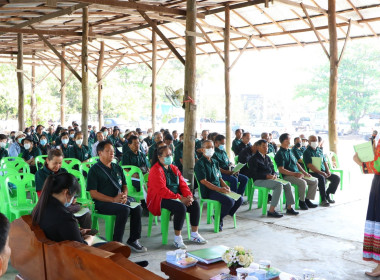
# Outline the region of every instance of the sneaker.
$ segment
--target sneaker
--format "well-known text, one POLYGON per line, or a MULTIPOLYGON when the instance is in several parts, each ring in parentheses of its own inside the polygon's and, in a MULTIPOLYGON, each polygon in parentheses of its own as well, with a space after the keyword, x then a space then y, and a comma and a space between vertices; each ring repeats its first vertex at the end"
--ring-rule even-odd
POLYGON ((181 237, 174 240, 173 245, 178 249, 186 249, 187 247, 184 243, 182 237, 181 235, 181 237))
POLYGON ((269 212, 268 210, 267 215, 268 217, 279 218, 283 217, 283 215, 275 211, 273 212, 269 212))
POLYGON ((146 252, 147 250, 147 248, 140 244, 139 241, 140 240, 137 240, 133 242, 127 241, 126 245, 127 244, 133 251, 140 253, 146 252))
POLYGON ((328 202, 325 200, 324 200, 319 204, 323 207, 329 207, 330 206, 329 202, 328 202))
POLYGON ((308 210, 309 209, 306 203, 304 202, 306 201, 299 201, 299 206, 300 210, 308 210))
POLYGON ((318 205, 313 203, 308 199, 305 200, 307 206, 310 208, 314 208, 318 207, 318 205))
POLYGON ((287 209, 286 213, 289 215, 294 215, 295 216, 299 214, 299 212, 295 211, 292 207, 291 209, 287 209))
POLYGON ((194 233, 195 234, 191 233, 191 236, 190 241, 196 243, 201 244, 205 244, 207 243, 207 239, 206 241, 198 232, 194 233))

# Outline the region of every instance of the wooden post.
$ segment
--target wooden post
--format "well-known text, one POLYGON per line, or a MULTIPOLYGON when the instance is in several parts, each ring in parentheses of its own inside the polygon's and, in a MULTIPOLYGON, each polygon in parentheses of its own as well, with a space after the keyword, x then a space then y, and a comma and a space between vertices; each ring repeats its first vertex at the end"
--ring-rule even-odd
POLYGON ((31 100, 30 104, 31 108, 31 122, 36 128, 37 122, 37 111, 36 96, 35 89, 36 85, 35 68, 34 55, 32 55, 33 62, 32 63, 32 68, 31 87, 31 100))
MULTIPOLYGON (((66 90, 65 69, 65 65, 62 61, 61 63, 61 80, 60 78, 61 84, 61 88, 60 93, 61 91, 60 110, 60 114, 61 124, 64 128, 65 124, 65 110, 66 94, 66 90)), ((65 48, 63 48, 61 53, 62 57, 65 57, 65 48)))
POLYGON ((329 130, 329 140, 330 150, 337 153, 337 144, 338 140, 337 133, 336 117, 337 105, 337 98, 338 76, 338 45, 336 25, 336 0, 328 0, 328 26, 329 30, 330 50, 330 71, 329 94, 328 116, 329 130))
POLYGON ((152 106, 151 110, 152 116, 152 129, 154 133, 156 130, 156 87, 157 67, 157 41, 156 34, 154 30, 152 30, 152 106))
POLYGON ((20 131, 24 131, 25 126, 24 111, 24 92, 23 71, 23 34, 18 32, 17 37, 18 50, 17 59, 17 73, 18 89, 19 93, 18 98, 18 121, 19 129, 20 131))
POLYGON ((98 83, 98 117, 99 127, 98 132, 103 126, 103 117, 104 119, 103 112, 103 98, 102 94, 103 84, 102 78, 103 78, 102 74, 104 59, 104 41, 100 41, 100 48, 98 65, 97 70, 97 78, 98 82, 100 81, 102 82, 98 83))
POLYGON ((186 33, 186 53, 185 74, 184 97, 184 101, 190 100, 188 97, 195 103, 185 102, 185 117, 184 134, 183 157, 183 176, 189 180, 193 189, 194 189, 194 167, 195 161, 194 157, 195 149, 196 116, 196 95, 195 91, 196 87, 196 38, 192 32, 196 32, 196 0, 187 0, 186 31, 191 31, 186 33))
POLYGON ((89 105, 89 98, 88 75, 88 37, 89 33, 88 14, 88 7, 83 8, 82 19, 82 51, 81 55, 82 69, 82 122, 81 127, 82 125, 83 140, 83 144, 88 145, 88 127, 89 105))
POLYGON ((229 158, 231 157, 231 151, 230 147, 232 146, 231 141, 231 104, 230 81, 230 9, 229 4, 226 4, 225 11, 225 17, 224 40, 224 64, 225 72, 224 70, 225 82, 225 111, 226 117, 225 115, 226 131, 226 147, 227 147, 226 151, 229 158))

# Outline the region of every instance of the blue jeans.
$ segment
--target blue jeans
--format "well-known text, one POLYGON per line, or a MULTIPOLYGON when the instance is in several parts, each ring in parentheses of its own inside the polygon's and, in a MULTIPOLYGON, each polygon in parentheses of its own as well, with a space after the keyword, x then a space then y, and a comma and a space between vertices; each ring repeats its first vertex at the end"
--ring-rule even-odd
POLYGON ((225 181, 229 182, 230 185, 230 189, 234 192, 239 193, 237 194, 243 195, 245 191, 247 183, 249 179, 247 176, 240 174, 239 173, 238 177, 231 175, 222 174, 222 179, 225 181), (238 182, 240 183, 238 188, 238 182))

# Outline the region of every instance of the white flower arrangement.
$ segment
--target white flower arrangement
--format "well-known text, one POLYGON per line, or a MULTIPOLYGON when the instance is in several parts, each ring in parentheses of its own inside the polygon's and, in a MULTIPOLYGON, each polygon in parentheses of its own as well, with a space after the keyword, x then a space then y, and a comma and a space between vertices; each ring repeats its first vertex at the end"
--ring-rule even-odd
POLYGON ((245 249, 241 246, 236 246, 232 248, 230 248, 222 255, 222 259, 227 265, 229 267, 235 266, 248 267, 254 260, 251 250, 247 250, 245 249))

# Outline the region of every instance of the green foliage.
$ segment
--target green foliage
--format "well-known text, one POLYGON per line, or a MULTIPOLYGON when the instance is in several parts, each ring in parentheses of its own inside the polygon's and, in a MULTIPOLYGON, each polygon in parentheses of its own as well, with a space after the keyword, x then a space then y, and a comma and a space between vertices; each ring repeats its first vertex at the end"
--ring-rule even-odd
MULTIPOLYGON (((347 113, 351 122, 353 131, 357 132, 359 128, 359 121, 367 114, 376 109, 379 104, 378 95, 380 88, 380 49, 375 47, 371 41, 371 44, 357 43, 353 43, 347 50, 340 65, 338 73, 338 101, 337 106, 339 111, 347 113)), ((329 63, 326 59, 326 63, 317 67, 312 70, 312 79, 300 85, 296 88, 296 98, 301 98, 308 97, 313 100, 320 101, 323 106, 318 109, 323 109, 328 106, 329 92, 329 63)))

